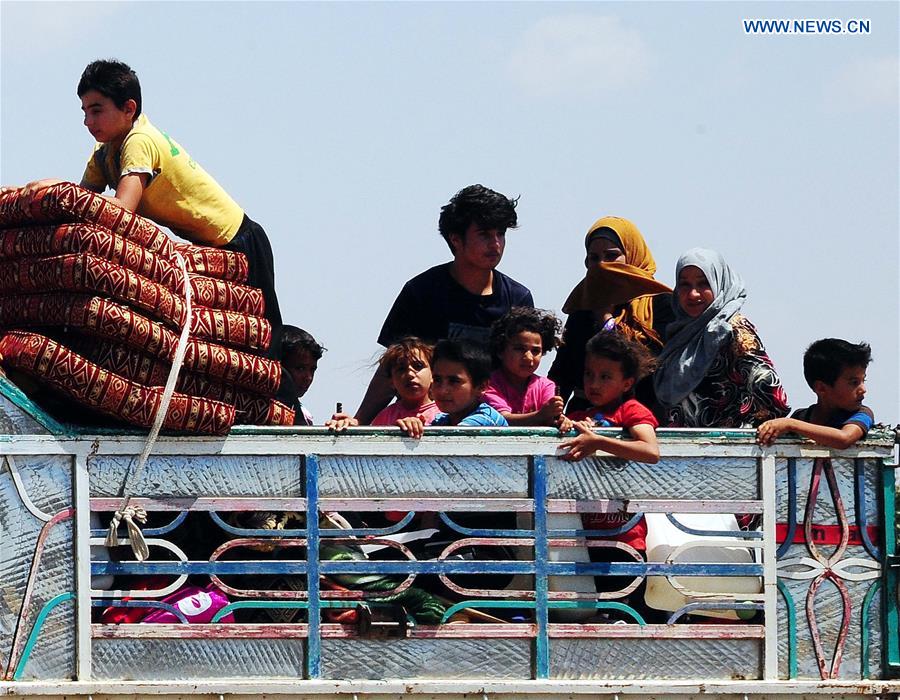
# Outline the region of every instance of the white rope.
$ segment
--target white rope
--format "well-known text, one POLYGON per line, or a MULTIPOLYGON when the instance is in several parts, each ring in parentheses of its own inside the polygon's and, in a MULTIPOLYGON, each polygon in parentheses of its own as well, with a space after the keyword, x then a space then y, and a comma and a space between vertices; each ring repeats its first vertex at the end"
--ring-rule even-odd
POLYGON ((142 524, 146 522, 147 514, 143 508, 130 506, 132 486, 137 482, 144 468, 165 419, 185 353, 190 332, 192 317, 192 298, 190 281, 185 262, 181 255, 175 251, 175 257, 182 271, 185 307, 185 318, 168 377, 147 441, 138 459, 135 469, 126 476, 122 491, 124 499, 122 505, 116 512, 109 526, 105 542, 106 546, 113 547, 118 545, 117 529, 120 522, 125 521, 133 553, 139 562, 149 558, 149 549, 139 528, 135 521, 142 524))

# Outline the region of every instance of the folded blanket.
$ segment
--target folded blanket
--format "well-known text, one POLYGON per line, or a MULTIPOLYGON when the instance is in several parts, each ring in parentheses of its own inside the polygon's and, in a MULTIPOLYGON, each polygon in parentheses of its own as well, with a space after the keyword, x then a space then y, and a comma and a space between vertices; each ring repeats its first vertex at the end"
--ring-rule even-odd
MULTIPOLYGON (((0 337, 0 356, 4 365, 25 372, 43 384, 64 394, 84 405, 116 419, 147 428, 151 426, 161 402, 163 393, 162 387, 149 387, 138 384, 98 366, 52 339, 36 333, 13 331, 0 337)), ((163 425, 166 429, 197 434, 225 434, 235 421, 235 407, 220 402, 175 392, 172 397, 163 425)))

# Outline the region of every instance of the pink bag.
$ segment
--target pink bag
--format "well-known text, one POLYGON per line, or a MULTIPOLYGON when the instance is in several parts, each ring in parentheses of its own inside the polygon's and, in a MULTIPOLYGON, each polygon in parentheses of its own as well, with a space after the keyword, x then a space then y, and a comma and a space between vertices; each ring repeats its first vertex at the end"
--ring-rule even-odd
MULTIPOLYGON (((185 586, 161 600, 176 607, 187 619, 189 623, 209 623, 219 610, 223 609, 231 601, 213 583, 204 588, 193 586, 185 586)), ((140 621, 144 623, 153 623, 176 624, 180 622, 179 618, 170 611, 159 609, 150 612, 140 621)), ((234 615, 230 613, 221 618, 220 622, 234 622, 234 615)))

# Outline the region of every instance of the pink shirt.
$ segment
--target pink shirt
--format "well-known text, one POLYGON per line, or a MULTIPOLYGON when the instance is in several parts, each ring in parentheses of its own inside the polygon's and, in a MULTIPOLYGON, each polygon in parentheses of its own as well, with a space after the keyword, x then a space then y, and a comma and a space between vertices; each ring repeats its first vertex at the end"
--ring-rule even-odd
POLYGON ((394 426, 397 419, 422 415, 424 424, 429 425, 435 416, 440 412, 433 400, 415 409, 410 409, 406 407, 398 401, 396 401, 382 410, 376 415, 371 424, 373 426, 394 426))
POLYGON ((498 369, 492 373, 487 390, 483 393, 483 400, 499 412, 519 414, 537 411, 557 393, 555 383, 548 378, 532 375, 524 391, 520 390, 509 382, 502 370, 498 369))

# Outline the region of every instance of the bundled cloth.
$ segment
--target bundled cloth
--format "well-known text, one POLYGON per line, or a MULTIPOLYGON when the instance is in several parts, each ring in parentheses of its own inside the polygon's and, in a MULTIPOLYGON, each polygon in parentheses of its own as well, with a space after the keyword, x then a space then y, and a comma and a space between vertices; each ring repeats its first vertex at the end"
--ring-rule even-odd
POLYGON ((224 434, 233 424, 292 425, 294 410, 274 399, 282 380, 281 364, 263 356, 272 341, 272 328, 266 318, 262 291, 247 285, 248 265, 243 253, 175 242, 152 222, 122 208, 107 199, 70 183, 61 183, 25 196, 19 190, 0 194, 0 364, 15 377, 25 376, 70 409, 84 408, 132 425, 151 427, 184 325, 190 323, 183 361, 164 422, 167 430, 198 434, 224 434), (185 294, 189 291, 193 308, 188 318, 185 294))

